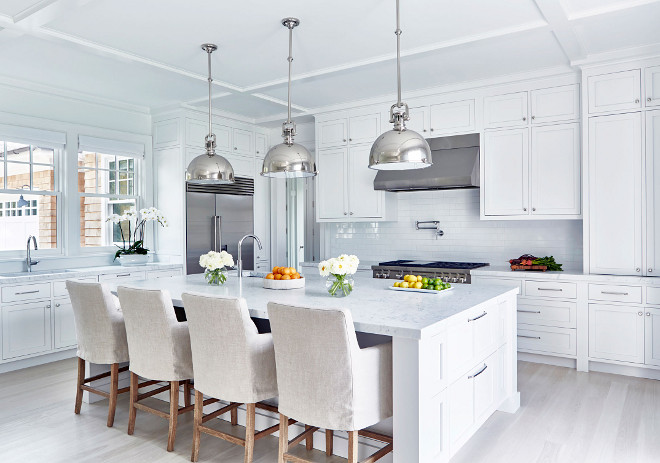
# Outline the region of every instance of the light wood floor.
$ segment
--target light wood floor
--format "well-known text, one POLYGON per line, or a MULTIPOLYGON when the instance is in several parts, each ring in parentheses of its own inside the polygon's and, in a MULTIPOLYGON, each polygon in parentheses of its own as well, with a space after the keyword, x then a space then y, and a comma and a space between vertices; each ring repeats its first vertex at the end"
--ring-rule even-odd
MULTIPOLYGON (((451 463, 529 463, 536 462, 605 463, 660 462, 660 381, 597 373, 579 373, 571 369, 519 362, 519 387, 522 397, 522 408, 514 415, 496 412, 453 459, 451 463)), ((127 396, 120 397, 114 428, 106 428, 107 400, 83 407, 81 415, 74 415, 75 361, 65 361, 0 375, 0 463, 104 462, 109 463, 187 462, 190 455, 192 415, 180 416, 175 451, 166 453, 167 422, 155 416, 138 412, 135 436, 127 436, 127 396)), ((208 436, 203 436, 199 462, 242 463, 242 448, 208 436)), ((270 437, 258 441, 255 450, 255 463, 276 463, 277 439, 270 437)), ((327 458, 320 452, 306 453, 321 463, 345 461, 337 458, 327 458)))

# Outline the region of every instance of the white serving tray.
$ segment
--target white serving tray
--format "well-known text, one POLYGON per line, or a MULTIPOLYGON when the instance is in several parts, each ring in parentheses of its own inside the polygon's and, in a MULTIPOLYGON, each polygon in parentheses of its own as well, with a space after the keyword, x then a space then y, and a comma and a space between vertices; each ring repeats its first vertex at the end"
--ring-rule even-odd
POLYGON ((422 293, 433 294, 438 294, 445 293, 454 289, 454 287, 453 286, 447 289, 437 291, 437 290, 420 289, 414 288, 405 288, 390 286, 388 286, 388 289, 396 291, 418 292, 422 293))
POLYGON ((267 289, 280 290, 284 290, 297 289, 305 287, 305 278, 296 279, 292 280, 272 280, 263 278, 263 287, 267 289))

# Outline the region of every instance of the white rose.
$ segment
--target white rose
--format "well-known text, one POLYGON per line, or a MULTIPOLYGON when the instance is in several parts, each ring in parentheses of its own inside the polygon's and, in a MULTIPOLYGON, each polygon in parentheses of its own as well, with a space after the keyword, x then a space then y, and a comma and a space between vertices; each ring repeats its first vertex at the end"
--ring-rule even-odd
POLYGON ((233 257, 232 255, 225 251, 221 251, 218 256, 220 261, 221 263, 222 261, 222 265, 230 267, 234 266, 234 262, 233 257))
POLYGON ((330 265, 328 261, 321 261, 318 266, 319 272, 321 276, 325 277, 329 276, 330 272, 330 265))
POLYGON ((331 268, 330 273, 337 275, 345 275, 347 272, 348 268, 348 264, 345 262, 339 259, 334 259, 331 265, 331 268))

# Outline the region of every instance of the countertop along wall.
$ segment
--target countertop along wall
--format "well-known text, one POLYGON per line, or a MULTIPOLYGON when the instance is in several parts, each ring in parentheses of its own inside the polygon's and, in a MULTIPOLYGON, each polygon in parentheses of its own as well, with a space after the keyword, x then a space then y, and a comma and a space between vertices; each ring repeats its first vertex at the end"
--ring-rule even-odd
POLYGON ((396 193, 398 204, 398 222, 346 223, 323 223, 324 230, 326 257, 338 255, 342 253, 355 254, 363 261, 380 261, 399 259, 421 259, 489 262, 494 265, 505 264, 510 259, 528 253, 538 256, 553 255, 557 261, 571 268, 582 268, 582 220, 496 221, 479 221, 479 189, 463 190, 445 190, 396 193), (436 238, 434 230, 415 230, 416 221, 438 220, 445 235, 436 238))

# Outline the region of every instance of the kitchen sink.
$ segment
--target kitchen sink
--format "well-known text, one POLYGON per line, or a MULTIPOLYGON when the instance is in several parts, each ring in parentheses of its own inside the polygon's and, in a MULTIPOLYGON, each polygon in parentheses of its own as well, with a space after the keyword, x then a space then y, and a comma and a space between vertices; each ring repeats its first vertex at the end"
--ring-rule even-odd
POLYGON ((76 272, 73 270, 68 270, 64 269, 62 270, 43 270, 28 272, 26 271, 20 272, 0 273, 0 278, 7 278, 27 276, 38 275, 63 274, 62 273, 76 272))

